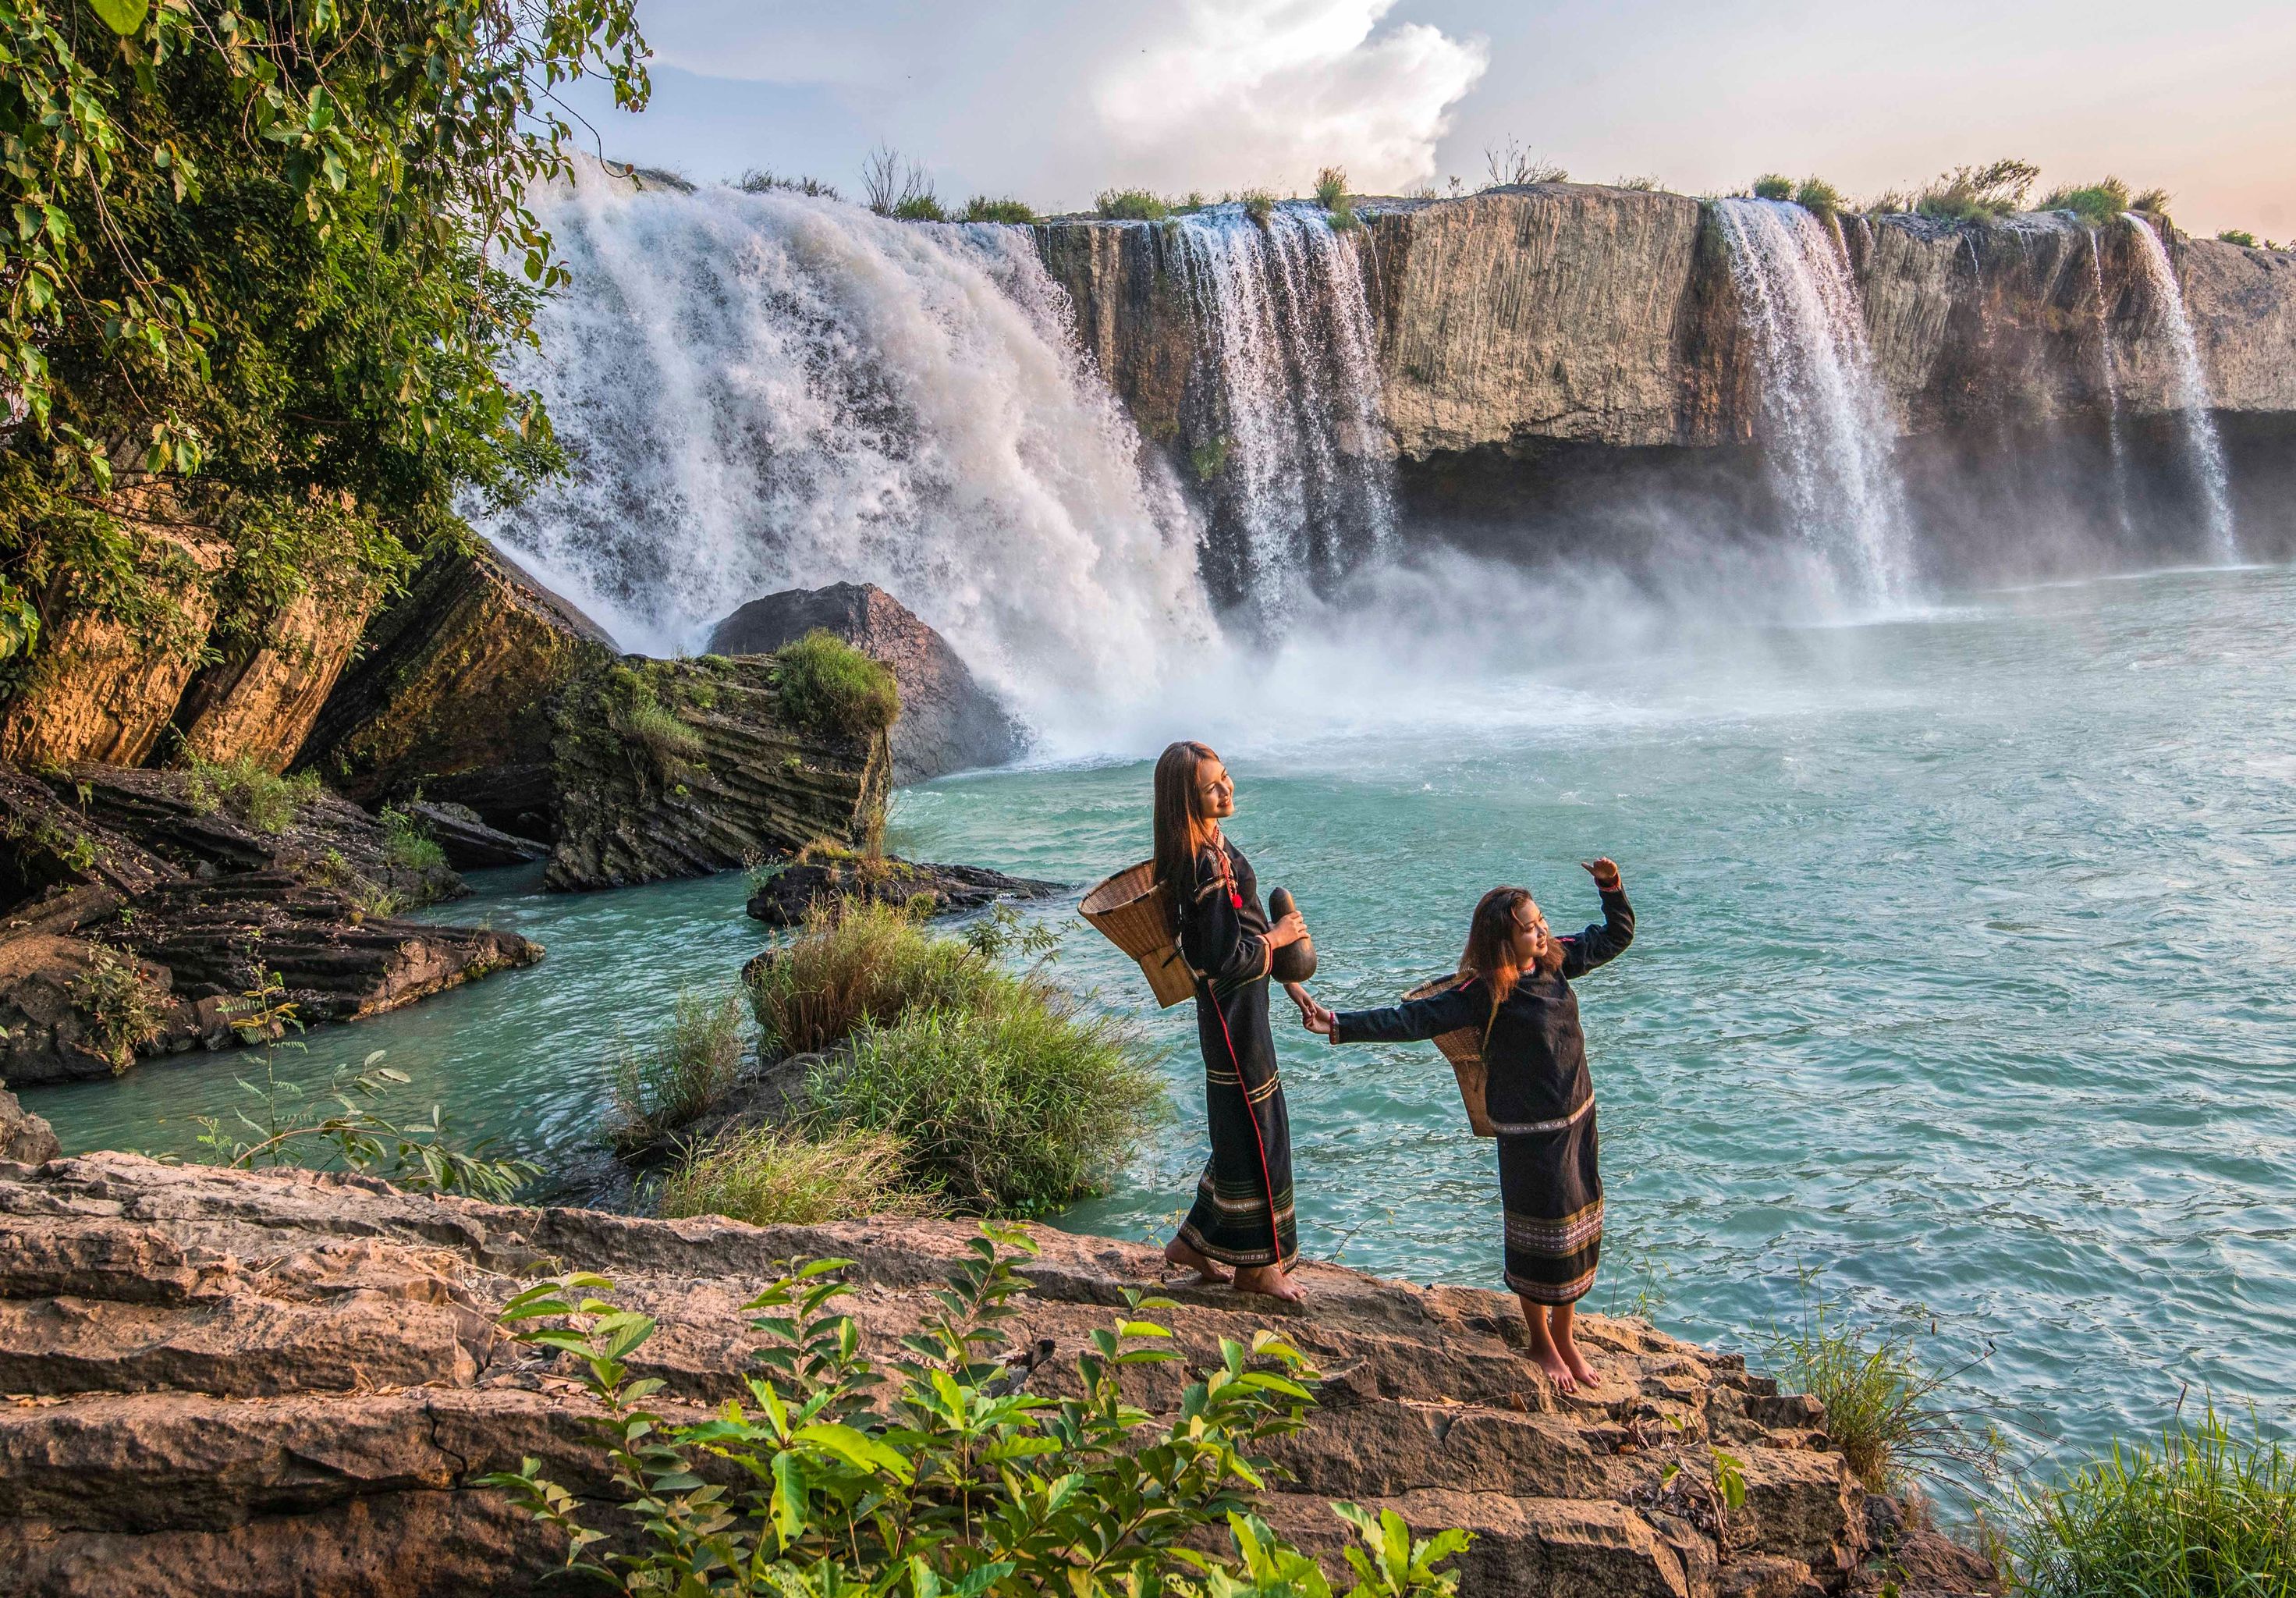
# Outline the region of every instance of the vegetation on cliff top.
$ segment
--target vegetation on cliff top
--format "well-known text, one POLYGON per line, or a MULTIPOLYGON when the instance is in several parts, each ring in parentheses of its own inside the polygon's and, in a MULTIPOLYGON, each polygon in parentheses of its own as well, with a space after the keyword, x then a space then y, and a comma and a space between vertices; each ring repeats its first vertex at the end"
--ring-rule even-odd
MULTIPOLYGON (((1218 1365, 1180 1372, 1178 1413, 1158 1418, 1137 1405, 1137 1367, 1177 1363, 1168 1331, 1141 1317, 1171 1305, 1128 1291, 1109 1330, 1095 1332, 1055 1397, 1022 1389, 1004 1351, 1027 1283, 1013 1266, 1037 1250, 1022 1232, 987 1229, 937 1298, 939 1313, 882 1364, 865 1353, 858 1325, 837 1308, 845 1259, 801 1264, 745 1306, 761 1339, 748 1397, 700 1421, 675 1421, 644 1408, 662 1383, 632 1378, 627 1360, 657 1330, 653 1319, 598 1296, 613 1284, 593 1275, 543 1283, 512 1299, 500 1318, 527 1345, 569 1359, 600 1410, 598 1478, 617 1483, 608 1528, 591 1525, 596 1508, 542 1475, 537 1460, 482 1484, 505 1487, 524 1512, 567 1536, 569 1565, 625 1594, 882 1594, 882 1598, 1018 1598, 1053 1592, 1086 1598, 1163 1593, 1184 1598, 1334 1598, 1329 1580, 1252 1511, 1252 1494, 1280 1471, 1267 1446, 1304 1425, 1316 1373, 1289 1343, 1267 1332, 1222 1343, 1218 1365), (1201 1552, 1224 1528, 1230 1552, 1201 1552)), ((1468 1542, 1459 1530, 1415 1539, 1398 1513, 1332 1504, 1358 1541, 1345 1552, 1357 1581, 1345 1598, 1452 1598, 1459 1578, 1439 1568, 1468 1542)))
POLYGON ((603 75, 620 105, 642 106, 648 86, 631 0, 299 0, 251 13, 217 0, 16 0, 0 11, 0 191, 16 224, 0 242, 0 393, 19 419, 0 433, 0 610, 29 605, 46 635, 86 613, 144 631, 183 612, 185 584, 214 589, 224 630, 257 630, 306 586, 393 582, 406 570, 408 548, 454 532, 458 494, 512 495, 559 459, 539 407, 496 375, 496 357, 530 335, 535 296, 562 275, 524 197, 532 183, 565 169, 568 127, 550 92, 573 77, 603 75), (208 488, 184 509, 226 543, 220 563, 187 565, 105 496, 117 471, 208 488))
POLYGON ((900 711, 898 690, 890 669, 826 630, 816 628, 775 653, 772 676, 784 714, 795 724, 823 736, 857 737, 892 727, 900 711))

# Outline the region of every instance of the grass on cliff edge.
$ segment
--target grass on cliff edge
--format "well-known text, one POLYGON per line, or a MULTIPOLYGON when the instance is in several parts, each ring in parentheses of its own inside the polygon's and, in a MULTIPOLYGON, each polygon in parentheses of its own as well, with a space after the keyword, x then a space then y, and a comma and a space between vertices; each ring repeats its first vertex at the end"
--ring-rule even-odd
POLYGON ((1893 1332, 1854 1322, 1826 1300, 1808 1296, 1811 1277, 1806 1277, 1803 1314, 1799 1325, 1775 1332, 1771 1340, 1784 1385, 1816 1398, 1824 1405, 1825 1431, 1866 1491, 1879 1493, 1895 1490, 1919 1478, 1943 1476, 1954 1468, 1982 1477, 1993 1473, 2001 1445, 1990 1428, 1973 1431, 1942 1397, 1968 1365, 1940 1373, 1923 1364, 1913 1331, 1893 1332))
POLYGON ((189 766, 184 796, 194 810, 204 815, 226 809, 257 832, 275 834, 283 831, 322 796, 319 774, 308 770, 288 777, 277 774, 243 755, 226 762, 212 762, 194 756, 189 766))
POLYGON ((992 917, 975 923, 971 939, 931 937, 909 914, 884 906, 845 901, 812 909, 798 936, 753 972, 751 992, 764 1048, 783 1053, 829 1052, 808 1072, 809 1126, 816 1137, 847 1127, 894 1135, 906 1146, 909 1185, 962 1210, 998 1214, 1039 1213, 1104 1190, 1167 1109, 1165 1090, 1151 1053, 1127 1023, 1086 1013, 1038 971, 1016 974, 998 963, 1014 943, 1009 922, 992 917))
POLYGON ((854 737, 892 727, 900 712, 898 690, 890 669, 824 629, 815 629, 774 654, 773 677, 784 715, 796 724, 822 735, 854 737))
POLYGON ((2281 1443, 2234 1436, 2211 1407, 2198 1425, 2170 1428, 2158 1444, 2116 1445, 2109 1456, 2082 1466, 2057 1485, 2020 1491, 2013 1509, 2013 1531, 2009 1540, 2013 1591, 2039 1598, 2288 1598, 2296 1592, 2296 1458, 2281 1443))

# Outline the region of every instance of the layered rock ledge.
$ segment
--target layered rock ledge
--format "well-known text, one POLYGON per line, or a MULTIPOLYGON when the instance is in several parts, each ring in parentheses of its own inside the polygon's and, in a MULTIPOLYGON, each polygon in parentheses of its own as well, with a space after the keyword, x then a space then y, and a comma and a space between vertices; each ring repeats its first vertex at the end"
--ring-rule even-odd
MULTIPOLYGON (((676 1401, 710 1402, 733 1395, 751 1340, 739 1306, 792 1257, 854 1257, 852 1309, 866 1340, 881 1348, 914 1328, 971 1233, 962 1224, 909 1220, 764 1230, 712 1217, 673 1222, 405 1195, 371 1179, 173 1167, 121 1153, 0 1167, 0 1561, 22 1594, 463 1594, 524 1593, 562 1551, 476 1479, 530 1455, 585 1496, 605 1487, 582 1439, 587 1405, 572 1382, 496 1332, 491 1313, 528 1280, 573 1267, 600 1272, 663 1327, 641 1356, 676 1401)), ((1275 1320, 1324 1374, 1313 1424, 1283 1446, 1293 1479, 1267 1501, 1269 1517, 1316 1548, 1333 1544, 1329 1498, 1395 1505, 1417 1527, 1463 1525, 1479 1535, 1463 1561, 1467 1594, 1814 1594, 1880 1585, 1869 1555, 1869 1505, 1824 1438, 1818 1407, 1721 1356, 1629 1321, 1583 1321, 1603 1387, 1561 1398, 1526 1360, 1513 1302, 1488 1291, 1410 1286, 1311 1263, 1304 1313, 1217 1291, 1182 1290, 1168 1320, 1190 1358, 1275 1320), (1710 1443, 1743 1461, 1746 1502, 1723 1523, 1693 1488, 1710 1443)), ((1014 1341, 1052 1341, 1046 1373, 1068 1368, 1087 1332, 1106 1325, 1125 1288, 1153 1285, 1160 1261, 1133 1244, 1042 1230, 1014 1341)), ((1901 1593, 1956 1591, 1904 1573, 1968 1568, 1902 1541, 1890 1556, 1901 1593)))

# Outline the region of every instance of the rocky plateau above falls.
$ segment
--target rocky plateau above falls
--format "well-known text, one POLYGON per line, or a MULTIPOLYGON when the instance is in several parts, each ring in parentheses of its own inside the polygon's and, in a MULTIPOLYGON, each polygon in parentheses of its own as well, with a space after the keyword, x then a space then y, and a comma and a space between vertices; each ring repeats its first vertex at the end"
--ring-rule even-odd
MULTIPOLYGON (((709 1405, 734 1394, 752 1339, 741 1304, 794 1258, 854 1258, 852 1311, 866 1342, 882 1349, 914 1328, 971 1233, 957 1222, 896 1220, 764 1230, 716 1218, 668 1221, 404 1195, 373 1181, 289 1171, 236 1173, 104 1154, 0 1168, 0 1565, 25 1598, 331 1594, 421 1598, 527 1593, 564 1551, 476 1479, 531 1456, 586 1497, 604 1492, 597 1455, 582 1446, 587 1400, 563 1374, 497 1332, 492 1312, 532 1279, 574 1268, 611 1276, 621 1300, 662 1323, 638 1358, 677 1405, 709 1405)), ((1603 1386, 1559 1397, 1525 1358, 1516 1306, 1495 1292, 1406 1285, 1310 1263, 1304 1313, 1220 1291, 1181 1289, 1167 1320, 1191 1361, 1212 1359, 1218 1340, 1275 1323, 1324 1373, 1319 1404, 1307 1430, 1278 1445, 1291 1477, 1265 1499, 1267 1518, 1314 1551, 1335 1550, 1334 1497, 1397 1508, 1418 1529, 1461 1525, 1478 1536, 1461 1562, 1465 1598, 1789 1598, 1894 1589, 1907 1598, 1984 1591, 1985 1566, 1857 1487, 1824 1439, 1823 1412, 1726 1356, 1624 1320, 1581 1321, 1603 1386), (1724 1519, 1691 1487, 1710 1442, 1743 1462, 1745 1504, 1724 1519)), ((1161 1260, 1136 1245, 1040 1229, 1013 1342, 1053 1345, 1031 1381, 1054 1382, 1132 1287, 1154 1287, 1161 1260)), ((1168 1412, 1177 1383, 1143 1382, 1140 1402, 1168 1412)))

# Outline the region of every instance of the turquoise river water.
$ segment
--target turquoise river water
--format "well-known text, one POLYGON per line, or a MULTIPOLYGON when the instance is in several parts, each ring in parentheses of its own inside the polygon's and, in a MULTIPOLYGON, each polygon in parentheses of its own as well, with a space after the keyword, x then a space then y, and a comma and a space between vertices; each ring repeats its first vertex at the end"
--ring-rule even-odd
MULTIPOLYGON (((1813 1292, 1918 1332, 1935 1359, 1981 1356, 1956 1390, 2005 1425, 2021 1458, 2065 1458, 2214 1397, 2284 1430, 2296 1405, 2296 573, 2194 571, 1976 595, 1903 621, 1818 628, 1643 626, 1554 660, 1496 651, 1476 681, 1352 684, 1295 664, 1324 688, 1316 716, 1295 715, 1275 684, 1259 731, 1247 705, 1207 703, 1204 718, 1242 784, 1234 836, 1268 884, 1292 886, 1318 934, 1321 996, 1341 1006, 1382 1002, 1454 962, 1476 895, 1500 881, 1529 885, 1561 928, 1596 910, 1578 859, 1615 855, 1642 919, 1635 947, 1580 986, 1602 1112, 1611 1231, 1592 1308, 1646 1307, 1670 1330, 1752 1351, 1813 1292)), ((541 939, 547 960, 383 1019, 321 1033, 281 1069, 310 1078, 379 1047, 466 1130, 554 1154, 595 1139, 616 1039, 654 1026, 680 987, 726 983, 767 934, 742 916, 739 874, 619 893, 548 897, 528 873, 495 873, 441 918, 488 918, 541 939)), ((1497 1215, 1489 1145, 1468 1135, 1447 1073, 1431 1047, 1338 1049, 1282 1028, 1304 1247, 1382 1274, 1497 1286, 1497 1215)), ((1085 882, 1146 853, 1148 766, 1160 727, 1110 738, 1133 753, 947 780, 898 796, 892 843, 904 853, 1085 882)), ((1186 1009, 1153 1012, 1137 973, 1058 902, 1032 912, 1071 927, 1058 969, 1165 1044, 1178 1114, 1115 1192, 1060 1217, 1075 1228, 1159 1239, 1185 1202, 1201 1152, 1199 1074, 1186 1009)), ((250 1059, 201 1056, 146 1064, 120 1080, 27 1094, 70 1146, 189 1151, 194 1114, 227 1106, 250 1059)))

